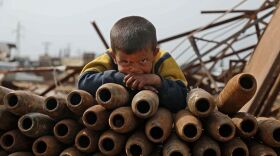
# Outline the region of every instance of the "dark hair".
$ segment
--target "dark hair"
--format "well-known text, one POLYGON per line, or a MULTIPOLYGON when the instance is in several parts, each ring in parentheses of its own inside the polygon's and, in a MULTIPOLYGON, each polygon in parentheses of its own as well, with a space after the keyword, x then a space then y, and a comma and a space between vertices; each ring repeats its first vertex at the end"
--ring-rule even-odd
POLYGON ((111 47, 113 51, 120 50, 121 50, 129 54, 134 52, 148 48, 155 50, 157 43, 156 30, 153 24, 146 19, 142 17, 136 16, 128 16, 117 21, 113 26, 110 33, 111 47))

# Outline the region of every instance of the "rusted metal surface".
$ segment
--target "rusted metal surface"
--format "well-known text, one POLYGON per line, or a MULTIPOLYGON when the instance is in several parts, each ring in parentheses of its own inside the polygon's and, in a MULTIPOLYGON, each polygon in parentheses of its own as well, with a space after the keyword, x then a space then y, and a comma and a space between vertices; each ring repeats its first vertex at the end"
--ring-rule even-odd
POLYGON ((137 155, 146 156, 150 156, 153 150, 153 146, 154 146, 147 138, 144 133, 140 131, 137 131, 129 137, 126 143, 125 149, 127 156, 133 156, 137 155))
MULTIPOLYGON (((12 153, 7 156, 34 156, 32 152, 14 152, 16 153, 12 153)), ((1 156, 5 156, 6 155, 1 155, 1 151, 0 154, 1 156)))
POLYGON ((1 139, 0 144, 3 149, 10 153, 20 151, 24 151, 30 149, 31 146, 33 142, 33 140, 27 137, 21 133, 18 129, 14 129, 14 130, 9 131, 5 133, 1 136, 1 139))
POLYGON ((251 140, 249 141, 248 141, 247 145, 249 149, 250 156, 277 156, 277 153, 270 147, 266 145, 258 143, 259 142, 251 140))
POLYGON ((269 116, 270 113, 272 113, 272 107, 274 106, 278 106, 276 105, 277 104, 273 105, 275 100, 276 101, 277 96, 279 95, 280 89, 280 74, 279 74, 272 87, 267 95, 265 100, 263 101, 262 108, 261 106, 259 113, 257 114, 264 116, 269 116))
MULTIPOLYGON (((72 77, 73 77, 77 74, 80 73, 80 70, 72 70, 72 71, 68 73, 68 74, 61 78, 57 80, 57 83, 64 83, 62 82, 66 81, 72 77)), ((50 85, 49 86, 49 87, 39 94, 42 96, 44 96, 52 90, 56 88, 57 84, 55 82, 50 85)))
POLYGON ((121 133, 127 133, 132 131, 142 122, 139 122, 139 118, 136 117, 132 111, 131 107, 127 107, 129 106, 125 107, 120 107, 113 110, 109 117, 109 124, 110 128, 116 132, 121 133))
POLYGON ((0 70, 0 74, 7 74, 23 72, 29 72, 33 73, 50 72, 56 71, 71 70, 82 70, 83 66, 59 66, 55 67, 37 67, 25 68, 21 68, 6 70, 0 70))
POLYGON ((93 96, 89 93, 85 91, 81 90, 74 90, 68 94, 67 99, 67 107, 74 113, 79 116, 82 116, 85 110, 94 105, 97 104, 97 103, 93 96))
POLYGON ((93 156, 107 156, 105 155, 100 152, 93 154, 93 156))
POLYGON ((85 155, 76 148, 74 147, 70 147, 68 148, 67 148, 61 152, 59 156, 83 156, 85 155))
POLYGON ((174 134, 172 135, 171 135, 164 145, 163 148, 163 156, 175 156, 173 155, 180 156, 191 156, 190 150, 187 144, 181 140, 174 134))
POLYGON ((45 99, 43 107, 44 113, 44 114, 48 115, 54 119, 58 120, 66 118, 73 118, 74 116, 74 114, 68 109, 67 104, 66 98, 62 97, 52 96, 50 96, 45 99))
POLYGON ((23 115, 27 113, 35 112, 39 112, 43 113, 43 108, 44 98, 42 97, 27 91, 23 91, 19 90, 20 91, 14 91, 7 94, 4 98, 4 104, 11 113, 18 115, 23 115))
POLYGON ((241 19, 245 17, 245 15, 242 15, 238 16, 231 18, 215 23, 212 24, 208 26, 203 28, 203 29, 200 28, 189 31, 179 34, 163 39, 159 40, 158 43, 158 44, 162 44, 162 43, 170 41, 176 39, 183 37, 184 37, 198 31, 198 30, 202 31, 203 30, 207 30, 207 29, 222 25, 233 21, 241 19))
POLYGON ((258 124, 259 126, 257 134, 257 137, 261 140, 267 145, 268 145, 272 147, 280 147, 280 121, 278 120, 273 119, 269 118, 265 118, 261 117, 263 118, 257 118, 258 124))
POLYGON ((145 127, 145 133, 149 140, 155 143, 163 143, 169 136, 171 132, 173 121, 172 115, 170 111, 164 108, 159 108, 156 114, 147 121, 145 127))
POLYGON ((255 117, 252 115, 248 113, 242 112, 237 112, 232 118, 232 120, 236 127, 236 132, 240 137, 247 138, 253 137, 256 133, 258 129, 258 123, 255 117))
POLYGON ((42 136, 35 140, 32 146, 32 150, 35 156, 52 156, 59 155, 63 149, 62 144, 57 140, 56 140, 54 136, 42 136))
POLYGON ((110 113, 110 111, 106 110, 103 106, 99 105, 95 105, 87 109, 83 114, 82 119, 83 123, 88 129, 95 130, 103 130, 109 126, 109 122, 108 121, 110 113))
POLYGON ((0 150, 0 155, 3 156, 8 156, 8 153, 5 151, 1 149, 0 150))
POLYGON ((178 43, 170 52, 177 62, 179 62, 183 71, 189 82, 189 86, 199 87, 204 89, 211 93, 216 94, 220 92, 226 82, 233 76, 243 71, 247 61, 250 59, 255 48, 267 27, 267 23, 270 19, 277 8, 279 1, 277 0, 266 0, 259 6, 261 7, 251 10, 236 10, 236 8, 232 8, 231 10, 211 11, 211 13, 223 13, 219 18, 203 26, 193 30, 169 37, 158 41, 159 45, 160 44, 177 39, 178 43), (239 43, 247 43, 248 40, 253 41, 251 45, 239 43), (229 14, 233 15, 231 18, 225 19, 229 14), (234 16, 235 13, 239 13, 241 15, 234 16), (190 42, 186 42, 188 39, 190 42))
POLYGON ((255 95, 252 100, 247 103, 245 107, 243 107, 242 111, 247 111, 253 114, 257 115, 261 115, 260 109, 263 107, 266 107, 272 103, 263 104, 266 98, 274 84, 280 72, 280 44, 279 40, 280 32, 279 28, 280 16, 280 8, 278 7, 273 16, 267 28, 253 54, 247 65, 243 71, 250 73, 255 76, 258 84, 257 91, 255 95))
POLYGON ((119 134, 111 130, 108 130, 103 133, 102 133, 98 142, 99 151, 105 155, 119 155, 117 154, 121 153, 122 149, 125 147, 126 137, 125 135, 119 134))
POLYGON ((106 83, 99 87, 96 92, 96 99, 98 103, 99 104, 108 109, 113 109, 124 105, 127 104, 127 103, 129 99, 129 94, 127 90, 122 86, 118 84, 110 83, 106 83))
POLYGON ((17 126, 18 117, 13 114, 12 113, 8 111, 6 107, 2 105, 0 105, 0 130, 4 130, 5 131, 13 129, 18 127, 17 126))
POLYGON ((75 147, 79 150, 86 153, 89 153, 97 151, 98 147, 99 133, 85 128, 86 129, 81 130, 76 136, 75 141, 75 147))
POLYGON ((234 139, 221 145, 221 150, 222 156, 249 156, 249 151, 245 143, 239 138, 234 138, 234 139))
POLYGON ((220 148, 217 142, 213 140, 209 137, 205 136, 202 136, 198 141, 194 143, 192 150, 194 156, 221 156, 221 153, 220 148))
POLYGON ((193 142, 199 139, 202 133, 203 128, 201 123, 199 119, 192 114, 187 110, 180 110, 176 115, 174 123, 177 135, 183 140, 187 142, 193 142))
POLYGON ((148 118, 152 116, 157 112, 159 104, 159 99, 157 94, 151 91, 147 90, 143 90, 139 92, 133 97, 131 105, 132 109, 132 110, 137 117, 142 118, 148 118))
POLYGON ((231 119, 226 115, 218 111, 213 111, 207 118, 204 123, 206 131, 208 132, 210 136, 219 141, 224 142, 230 141, 235 135, 236 128, 231 119))
POLYGON ((20 117, 18 121, 18 127, 21 132, 25 135, 32 138, 36 138, 41 136, 46 135, 51 133, 55 123, 54 124, 54 120, 48 116, 44 114, 38 113, 29 113, 20 117))
POLYGON ((77 121, 70 119, 65 119, 56 123, 53 129, 54 136, 61 142, 67 144, 72 144, 74 141, 77 134, 82 128, 82 127, 77 121))
POLYGON ((190 91, 187 97, 187 100, 188 108, 192 113, 193 114, 198 117, 205 117, 209 115, 214 109, 216 104, 215 103, 214 97, 210 94, 204 90, 199 88, 195 88, 190 91))
POLYGON ((256 80, 255 79, 253 75, 245 73, 240 73, 229 80, 225 87, 218 96, 217 99, 217 104, 219 111, 220 111, 227 114, 232 114, 237 112, 252 98, 255 93, 257 86, 256 80))
POLYGON ((109 47, 105 39, 102 34, 95 21, 93 21, 92 24, 94 28, 98 34, 98 35, 106 49, 110 48, 109 47))
POLYGON ((3 105, 3 100, 5 95, 13 91, 14 90, 1 86, 0 87, 0 105, 3 105))

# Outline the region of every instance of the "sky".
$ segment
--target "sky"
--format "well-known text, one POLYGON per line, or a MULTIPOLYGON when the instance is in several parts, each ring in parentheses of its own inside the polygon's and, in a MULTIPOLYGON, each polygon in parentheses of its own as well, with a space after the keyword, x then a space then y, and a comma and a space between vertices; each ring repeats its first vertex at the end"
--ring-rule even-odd
MULTIPOLYGON (((49 55, 58 56, 60 50, 69 47, 71 48, 71 56, 79 56, 85 51, 94 52, 98 54, 104 52, 105 48, 91 24, 92 21, 96 21, 107 42, 109 43, 109 33, 111 28, 116 21, 122 17, 134 15, 145 17, 154 24, 157 30, 157 38, 161 39, 199 27, 207 24, 211 21, 219 16, 219 14, 201 14, 201 10, 221 10, 230 9, 235 5, 244 0, 152 0, 104 0, 100 1, 86 0, 0 0, 0 42, 7 42, 16 43, 16 31, 18 23, 20 23, 20 55, 29 57, 32 59, 36 59, 45 52, 44 43, 49 42, 49 55)), ((247 0, 237 9, 255 9, 264 1, 262 0, 247 0)), ((163 47, 170 51, 172 46, 163 47)))

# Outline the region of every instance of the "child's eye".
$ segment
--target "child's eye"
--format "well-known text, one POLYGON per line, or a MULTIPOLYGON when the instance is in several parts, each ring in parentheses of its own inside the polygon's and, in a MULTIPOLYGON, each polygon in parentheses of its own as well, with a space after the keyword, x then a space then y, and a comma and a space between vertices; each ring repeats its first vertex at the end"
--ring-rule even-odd
POLYGON ((146 59, 142 59, 141 62, 142 63, 147 63, 148 60, 145 58, 146 59))
POLYGON ((121 63, 119 64, 126 65, 130 62, 123 60, 119 62, 121 63))

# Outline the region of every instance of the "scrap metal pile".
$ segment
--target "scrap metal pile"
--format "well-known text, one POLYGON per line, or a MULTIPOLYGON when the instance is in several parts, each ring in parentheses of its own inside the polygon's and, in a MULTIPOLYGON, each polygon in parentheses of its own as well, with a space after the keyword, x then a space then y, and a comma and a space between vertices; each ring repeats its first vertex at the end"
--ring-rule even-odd
MULTIPOLYGON (((26 91, 14 91, 4 87, 0 87, 0 99, 2 103, 0 107, 0 130, 1 134, 0 145, 0 155, 21 156, 54 156, 111 155, 146 156, 153 155, 176 156, 186 156, 190 155, 199 156, 261 156, 266 155, 275 156, 280 146, 280 121, 271 118, 255 117, 247 113, 238 111, 243 105, 251 99, 256 90, 256 80, 252 75, 243 73, 235 76, 230 80, 219 95, 214 96, 199 88, 192 89, 187 97, 187 108, 173 115, 167 108, 160 107, 159 99, 156 93, 146 90, 142 90, 132 97, 126 89, 120 85, 109 83, 103 85, 97 90, 95 99, 91 94, 81 90, 74 90, 64 98, 52 96, 46 98, 26 91)), ((169 101, 171 105, 177 101, 169 101)))

